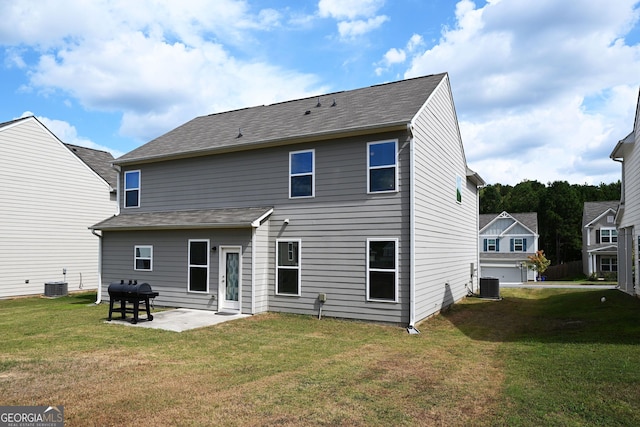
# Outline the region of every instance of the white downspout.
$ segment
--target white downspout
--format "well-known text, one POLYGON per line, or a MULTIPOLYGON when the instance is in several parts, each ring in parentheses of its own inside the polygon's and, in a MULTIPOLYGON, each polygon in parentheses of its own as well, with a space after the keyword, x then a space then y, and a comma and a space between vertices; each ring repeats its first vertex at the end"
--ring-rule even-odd
POLYGON ((96 305, 101 303, 102 278, 102 236, 92 229, 91 232, 99 238, 98 257, 98 286, 97 297, 95 303, 96 305))
POLYGON ((252 227, 251 246, 251 314, 256 315, 255 298, 256 265, 256 246, 257 236, 256 238, 257 231, 257 227, 252 227))
POLYGON ((420 332, 415 327, 415 286, 416 276, 415 272, 416 266, 415 228, 415 158, 414 139, 412 130, 413 128, 413 122, 407 123, 407 130, 410 136, 409 142, 410 148, 409 152, 410 156, 409 166, 410 170, 410 178, 409 182, 410 190, 410 249, 410 282, 409 320, 409 324, 406 331, 411 334, 416 334, 420 332))
POLYGON ((121 189, 120 191, 121 183, 121 167, 117 165, 112 164, 111 167, 117 171, 116 198, 116 215, 120 215, 120 199, 121 189))

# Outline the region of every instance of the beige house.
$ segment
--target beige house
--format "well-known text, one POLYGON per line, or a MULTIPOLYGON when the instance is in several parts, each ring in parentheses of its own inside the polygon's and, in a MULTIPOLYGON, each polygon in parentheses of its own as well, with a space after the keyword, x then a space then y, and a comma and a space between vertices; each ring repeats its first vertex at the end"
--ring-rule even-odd
POLYGON ((67 281, 69 291, 81 289, 96 289, 99 284, 99 239, 88 227, 103 218, 117 213, 115 172, 109 167, 112 156, 105 152, 64 144, 36 118, 32 116, 0 124, 0 197, 2 204, 0 211, 0 298, 43 293, 45 282, 67 281))

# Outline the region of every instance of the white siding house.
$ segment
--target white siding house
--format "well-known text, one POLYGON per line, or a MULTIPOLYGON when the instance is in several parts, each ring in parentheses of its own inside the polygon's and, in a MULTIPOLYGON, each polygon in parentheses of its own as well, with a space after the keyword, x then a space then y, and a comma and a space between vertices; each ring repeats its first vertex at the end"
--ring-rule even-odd
POLYGON ((480 215, 479 237, 480 259, 480 273, 481 277, 499 278, 500 283, 520 283, 535 280, 535 272, 528 268, 528 256, 535 254, 538 250, 538 243, 539 239, 537 213, 526 213, 510 214, 506 212, 498 214, 486 214, 480 215))
POLYGON ((46 282, 67 280, 69 291, 81 289, 96 289, 99 284, 99 239, 87 228, 98 220, 116 213, 117 205, 113 191, 115 182, 111 184, 80 158, 80 154, 98 159, 112 157, 106 152, 88 153, 86 149, 65 145, 33 116, 0 124, 0 199, 2 203, 0 210, 0 298, 43 293, 46 282))
POLYGON ((640 93, 639 95, 634 123, 632 132, 618 142, 610 156, 613 160, 621 163, 622 175, 622 193, 616 217, 616 222, 618 229, 618 284, 621 289, 633 295, 640 295, 640 289, 640 266, 637 254, 640 254, 640 93), (634 269, 636 273, 634 278, 634 269))

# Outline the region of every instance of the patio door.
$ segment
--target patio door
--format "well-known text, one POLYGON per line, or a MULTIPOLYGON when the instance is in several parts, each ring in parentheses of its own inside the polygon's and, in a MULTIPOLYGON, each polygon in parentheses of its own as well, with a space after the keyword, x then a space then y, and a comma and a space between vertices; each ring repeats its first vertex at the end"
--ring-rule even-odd
POLYGON ((219 311, 225 310, 240 311, 241 270, 241 252, 240 248, 234 247, 220 247, 220 258, 219 281, 220 285, 219 290, 219 311))

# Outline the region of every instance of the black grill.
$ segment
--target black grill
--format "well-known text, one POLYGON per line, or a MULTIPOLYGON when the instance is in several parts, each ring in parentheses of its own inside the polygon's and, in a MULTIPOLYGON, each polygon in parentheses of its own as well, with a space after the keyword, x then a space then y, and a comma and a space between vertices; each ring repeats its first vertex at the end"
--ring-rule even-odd
POLYGON ((111 321, 114 310, 120 312, 122 319, 126 319, 126 313, 134 314, 131 321, 134 325, 139 321, 139 315, 140 305, 143 305, 143 310, 146 310, 147 320, 152 322, 153 318, 150 312, 150 307, 149 300, 158 296, 159 294, 153 291, 151 287, 148 283, 139 283, 129 280, 127 284, 123 279, 119 282, 111 283, 108 287, 108 291, 110 299, 109 314, 108 320, 111 321), (114 304, 120 301, 120 307, 114 309, 114 304))

